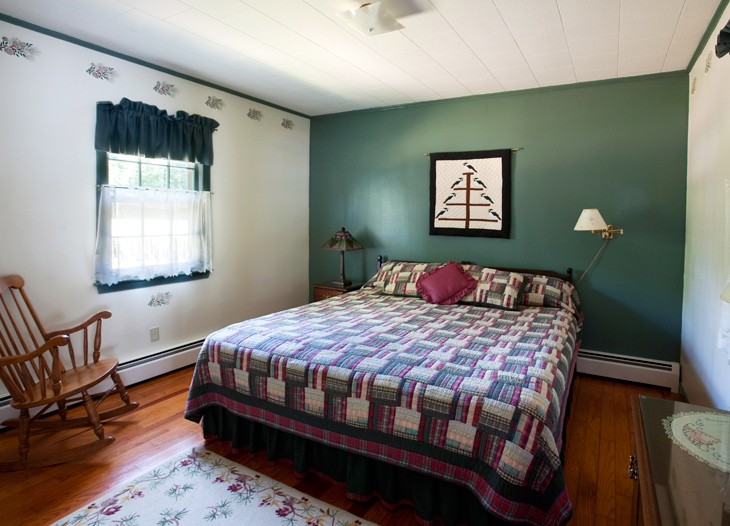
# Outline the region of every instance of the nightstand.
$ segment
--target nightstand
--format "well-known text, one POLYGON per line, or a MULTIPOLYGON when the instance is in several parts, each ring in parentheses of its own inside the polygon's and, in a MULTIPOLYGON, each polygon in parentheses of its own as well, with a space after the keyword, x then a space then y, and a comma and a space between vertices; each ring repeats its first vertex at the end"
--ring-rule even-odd
POLYGON ((321 283, 313 285, 313 301, 318 301, 337 296, 352 291, 360 289, 362 287, 362 283, 353 284, 344 287, 332 284, 324 283, 321 283))
POLYGON ((638 479, 634 492, 633 510, 634 524, 645 526, 677 526, 712 525, 725 526, 730 524, 730 414, 724 411, 663 399, 640 396, 633 400, 634 430, 637 452, 630 460, 629 477, 638 479))

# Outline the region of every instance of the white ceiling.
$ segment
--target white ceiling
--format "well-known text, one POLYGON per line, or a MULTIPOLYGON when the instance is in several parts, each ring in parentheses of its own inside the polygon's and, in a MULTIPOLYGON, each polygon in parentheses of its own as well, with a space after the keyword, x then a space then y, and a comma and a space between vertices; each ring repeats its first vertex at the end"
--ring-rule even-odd
POLYGON ((0 13, 147 61, 310 116, 426 101, 681 70, 686 69, 721 0, 383 0, 389 12, 404 26, 404 30, 368 37, 349 27, 336 13, 357 7, 365 1, 351 0, 0 0, 0 13))

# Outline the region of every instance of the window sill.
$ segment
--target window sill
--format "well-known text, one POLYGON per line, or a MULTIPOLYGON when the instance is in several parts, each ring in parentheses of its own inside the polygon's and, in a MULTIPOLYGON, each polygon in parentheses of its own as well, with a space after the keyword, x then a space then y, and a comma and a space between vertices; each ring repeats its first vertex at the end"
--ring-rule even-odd
POLYGON ((208 278, 211 272, 207 271, 205 272, 198 272, 188 275, 180 275, 172 277, 160 277, 147 280, 133 280, 120 282, 112 285, 105 285, 97 283, 95 285, 99 294, 115 292, 162 285, 185 282, 208 278))

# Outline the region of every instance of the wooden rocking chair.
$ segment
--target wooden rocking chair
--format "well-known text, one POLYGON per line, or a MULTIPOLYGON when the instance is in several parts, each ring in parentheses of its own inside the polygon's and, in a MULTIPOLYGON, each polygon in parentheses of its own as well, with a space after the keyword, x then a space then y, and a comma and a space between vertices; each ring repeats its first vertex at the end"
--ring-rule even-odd
POLYGON ((114 436, 105 436, 101 422, 137 408, 139 404, 130 400, 124 385, 116 370, 119 362, 115 359, 100 359, 102 320, 112 317, 109 311, 99 312, 84 322, 72 328, 47 332, 44 328, 25 292, 23 278, 17 275, 0 276, 0 378, 10 394, 12 407, 20 411, 18 419, 5 421, 2 425, 19 428, 19 458, 7 461, 0 460, 0 471, 38 467, 62 463, 110 445, 114 440, 114 436), (97 438, 82 445, 47 452, 41 456, 29 456, 31 430, 37 429, 46 431, 73 426, 91 426, 97 438), (99 413, 98 406, 112 393, 120 394, 123 405, 99 413), (67 418, 67 405, 82 401, 87 416, 79 418, 67 418), (90 394, 89 390, 108 379, 112 385, 105 393, 90 394), (50 409, 57 407, 57 415, 41 418, 50 409))

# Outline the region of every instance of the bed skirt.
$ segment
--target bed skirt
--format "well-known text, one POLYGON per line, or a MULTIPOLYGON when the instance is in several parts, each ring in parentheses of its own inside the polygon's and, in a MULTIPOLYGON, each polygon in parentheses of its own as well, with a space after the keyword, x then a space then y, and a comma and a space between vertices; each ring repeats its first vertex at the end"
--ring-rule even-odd
POLYGON ((202 424, 205 437, 230 442, 233 448, 254 453, 265 451, 268 460, 288 459, 293 462, 295 473, 304 475, 312 471, 345 485, 348 498, 363 502, 377 497, 389 509, 405 504, 412 507, 419 522, 424 525, 479 525, 508 526, 508 524, 490 514, 469 489, 414 471, 345 451, 257 423, 231 413, 218 405, 201 409, 203 415, 202 424))

